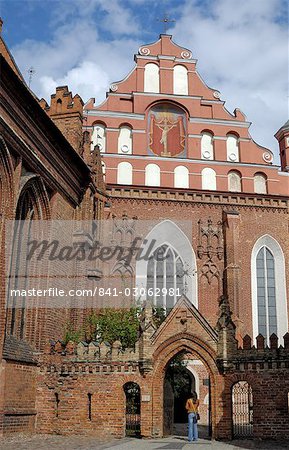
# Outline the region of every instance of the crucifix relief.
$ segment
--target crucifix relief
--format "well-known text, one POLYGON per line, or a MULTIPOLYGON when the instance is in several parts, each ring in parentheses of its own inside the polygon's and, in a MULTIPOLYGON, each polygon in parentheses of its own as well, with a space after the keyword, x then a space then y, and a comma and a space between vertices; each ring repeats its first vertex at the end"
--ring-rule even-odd
POLYGON ((149 150, 153 153, 159 156, 172 157, 183 154, 185 150, 185 131, 184 120, 185 116, 182 110, 172 108, 168 105, 165 106, 161 105, 152 109, 149 116, 149 150))

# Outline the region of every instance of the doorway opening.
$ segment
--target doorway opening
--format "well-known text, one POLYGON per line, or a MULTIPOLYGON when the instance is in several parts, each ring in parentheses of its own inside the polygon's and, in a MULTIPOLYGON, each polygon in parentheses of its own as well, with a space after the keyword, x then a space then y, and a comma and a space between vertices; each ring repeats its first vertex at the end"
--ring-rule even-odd
POLYGON ((126 419, 125 432, 126 436, 131 437, 140 437, 141 433, 141 409, 140 392, 140 388, 138 384, 133 382, 129 382, 124 385, 124 390, 126 398, 126 413, 125 415, 126 419))
POLYGON ((211 424, 210 379, 208 371, 206 367, 198 357, 192 353, 184 351, 177 354, 169 363, 167 367, 164 379, 164 400, 163 404, 164 414, 164 436, 170 435, 187 436, 188 415, 185 408, 186 402, 191 396, 192 392, 196 392, 200 403, 199 408, 200 419, 198 423, 198 428, 200 437, 206 439, 210 439, 212 430, 211 424))

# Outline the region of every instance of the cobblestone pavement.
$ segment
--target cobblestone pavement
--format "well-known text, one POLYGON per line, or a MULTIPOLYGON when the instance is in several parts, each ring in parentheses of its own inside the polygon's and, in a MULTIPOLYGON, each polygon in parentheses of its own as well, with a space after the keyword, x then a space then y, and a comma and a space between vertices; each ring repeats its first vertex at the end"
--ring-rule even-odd
POLYGON ((178 450, 187 450, 195 448, 198 450, 240 450, 244 449, 275 450, 283 450, 289 448, 289 442, 280 443, 269 441, 264 442, 250 441, 235 441, 232 443, 226 443, 202 439, 193 443, 189 444, 184 436, 177 436, 161 439, 129 439, 113 440, 109 442, 102 442, 91 436, 53 436, 49 435, 28 437, 18 436, 3 438, 0 442, 0 450, 52 450, 56 449, 63 450, 102 450, 106 449, 121 450, 178 450))

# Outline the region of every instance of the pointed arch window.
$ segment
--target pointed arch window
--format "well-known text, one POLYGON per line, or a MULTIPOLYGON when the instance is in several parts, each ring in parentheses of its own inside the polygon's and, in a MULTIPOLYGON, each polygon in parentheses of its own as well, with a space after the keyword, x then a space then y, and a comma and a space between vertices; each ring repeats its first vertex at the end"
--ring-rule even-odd
POLYGON ((269 337, 273 332, 281 339, 288 330, 288 318, 286 295, 286 287, 285 260, 283 252, 278 242, 268 235, 259 238, 254 246, 252 252, 251 268, 252 274, 251 288, 252 292, 253 333, 254 338, 259 334, 263 335, 267 344, 269 344, 269 337))
POLYGON ((275 268, 274 256, 268 248, 264 246, 258 252, 256 261, 257 269, 257 290, 258 312, 258 334, 262 334, 266 341, 274 332, 277 336, 277 321, 276 298, 275 268))
MULTIPOLYGON (((166 287, 163 283, 173 284, 181 289, 179 295, 182 291, 197 308, 198 302, 197 277, 195 276, 196 262, 196 257, 188 237, 177 224, 169 220, 164 220, 153 227, 150 231, 144 238, 142 245, 143 251, 143 255, 147 255, 147 258, 139 259, 136 264, 136 285, 141 291, 148 292, 147 287, 160 286, 166 287), (157 261, 157 256, 161 259, 162 255, 168 257, 163 261, 157 261), (183 278, 180 276, 183 272, 183 278)), ((152 290, 153 299, 159 304, 172 305, 177 298, 177 291, 174 297, 168 297, 168 301, 164 298, 156 295, 152 290)), ((141 300, 147 300, 147 294, 141 294, 141 300)))
POLYGON ((185 290, 184 281, 184 264, 180 256, 172 246, 165 244, 156 249, 150 258, 147 267, 147 286, 149 299, 158 307, 164 307, 168 309, 173 307, 177 300, 185 290))

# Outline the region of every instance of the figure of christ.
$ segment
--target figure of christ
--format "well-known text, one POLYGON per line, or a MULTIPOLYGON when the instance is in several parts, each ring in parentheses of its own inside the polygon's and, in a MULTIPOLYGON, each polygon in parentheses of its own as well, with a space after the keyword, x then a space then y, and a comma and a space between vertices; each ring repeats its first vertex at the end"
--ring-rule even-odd
POLYGON ((160 154, 163 156, 170 156, 170 153, 167 148, 168 146, 168 134, 170 130, 176 126, 176 123, 171 124, 166 116, 164 119, 164 122, 161 127, 158 128, 162 129, 162 134, 160 142, 164 147, 164 151, 160 154))

